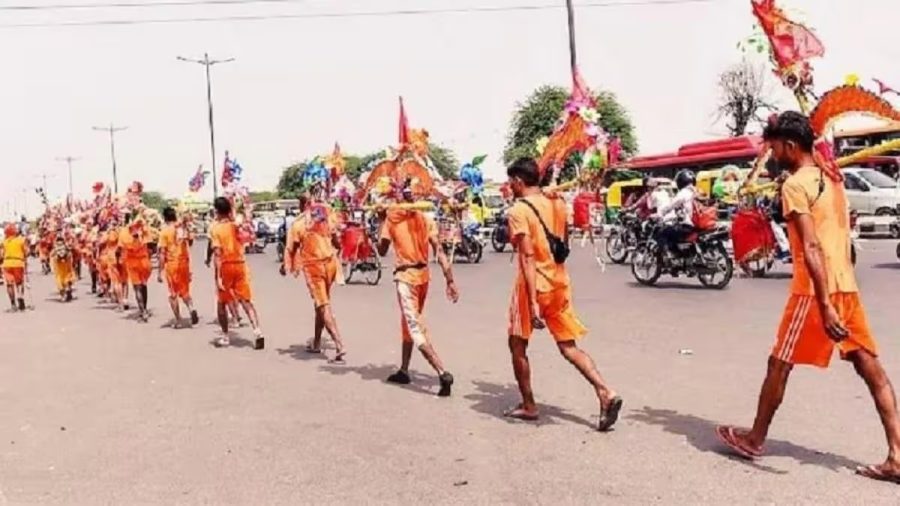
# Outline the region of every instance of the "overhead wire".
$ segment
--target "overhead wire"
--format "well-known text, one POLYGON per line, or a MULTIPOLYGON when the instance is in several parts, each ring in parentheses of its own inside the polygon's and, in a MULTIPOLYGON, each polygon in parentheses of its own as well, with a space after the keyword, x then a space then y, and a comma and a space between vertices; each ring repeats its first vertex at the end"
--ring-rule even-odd
MULTIPOLYGON (((565 5, 555 4, 525 5, 445 8, 429 9, 402 9, 375 11, 364 11, 304 13, 250 14, 242 15, 204 16, 169 18, 123 19, 46 22, 32 22, 0 24, 0 29, 67 27, 104 26, 221 22, 234 22, 305 19, 365 18, 411 16, 422 16, 452 14, 466 14, 560 10, 564 9, 565 5)), ((575 4, 580 9, 649 6, 662 6, 715 3, 717 0, 625 0, 616 2, 610 1, 595 1, 575 4)), ((252 3, 252 0, 241 0, 246 3, 252 3)), ((205 0, 208 2, 225 0, 205 0)))

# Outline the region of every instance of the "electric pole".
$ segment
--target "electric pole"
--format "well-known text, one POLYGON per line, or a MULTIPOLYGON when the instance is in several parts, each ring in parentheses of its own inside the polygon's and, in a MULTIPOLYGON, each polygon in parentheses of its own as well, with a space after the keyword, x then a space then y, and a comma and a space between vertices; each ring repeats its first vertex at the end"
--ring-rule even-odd
POLYGON ((42 186, 40 187, 48 201, 50 200, 50 192, 49 194, 47 179, 55 177, 55 175, 46 173, 41 173, 34 176, 41 179, 42 186))
POLYGON ((569 40, 570 62, 572 74, 574 77, 577 64, 575 34, 575 25, 574 8, 572 0, 566 0, 568 19, 569 40))
POLYGON ((70 197, 74 198, 73 187, 73 183, 72 162, 79 160, 81 158, 69 156, 64 157, 58 157, 56 161, 63 161, 67 163, 68 171, 68 181, 69 193, 70 197))
POLYGON ((210 67, 217 64, 228 63, 234 61, 234 57, 223 60, 210 60, 208 53, 204 53, 203 60, 192 59, 179 56, 176 57, 180 61, 200 64, 204 66, 206 78, 208 107, 208 120, 210 136, 210 142, 212 167, 213 195, 215 199, 218 195, 218 187, 215 140, 213 106, 211 91, 211 82, 210 67))
POLYGON ((112 164, 114 192, 118 194, 117 169, 115 152, 114 133, 125 130, 129 127, 117 127, 112 123, 110 123, 109 127, 92 127, 96 131, 103 131, 109 133, 112 164))

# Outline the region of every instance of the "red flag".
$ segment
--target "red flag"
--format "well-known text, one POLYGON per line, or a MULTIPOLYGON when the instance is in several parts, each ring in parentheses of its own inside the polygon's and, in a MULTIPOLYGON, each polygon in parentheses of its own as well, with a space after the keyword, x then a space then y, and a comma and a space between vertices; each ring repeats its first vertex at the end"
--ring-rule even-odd
POLYGON ((399 101, 400 106, 399 121, 399 145, 403 146, 409 144, 409 131, 408 120, 406 115, 402 96, 399 101))
POLYGON ((783 69, 807 60, 812 57, 822 56, 824 52, 824 47, 816 35, 806 27, 798 23, 789 20, 783 11, 775 5, 775 0, 752 0, 753 11, 770 42, 773 57, 778 65, 783 69))
POLYGON ((592 106, 596 106, 595 101, 590 89, 584 81, 578 69, 576 67, 573 72, 573 88, 570 100, 575 103, 588 104, 592 106))

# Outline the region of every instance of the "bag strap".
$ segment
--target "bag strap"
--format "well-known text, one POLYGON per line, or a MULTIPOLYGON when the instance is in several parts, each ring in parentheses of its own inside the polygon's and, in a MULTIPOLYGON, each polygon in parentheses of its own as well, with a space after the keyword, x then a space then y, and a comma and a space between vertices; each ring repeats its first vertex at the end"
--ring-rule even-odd
POLYGON ((534 205, 525 199, 524 198, 519 200, 530 208, 533 212, 539 221, 543 229, 545 234, 548 238, 551 237, 555 237, 559 239, 556 235, 551 232, 540 215, 538 211, 534 205))

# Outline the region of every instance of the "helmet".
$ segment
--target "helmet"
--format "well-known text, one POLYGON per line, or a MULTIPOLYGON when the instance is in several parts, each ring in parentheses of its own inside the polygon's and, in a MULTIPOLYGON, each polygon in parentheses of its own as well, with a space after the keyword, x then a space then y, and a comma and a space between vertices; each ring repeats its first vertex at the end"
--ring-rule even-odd
POLYGON ((696 175, 691 171, 686 169, 679 171, 676 175, 675 180, 677 188, 680 190, 688 186, 696 185, 696 175))

